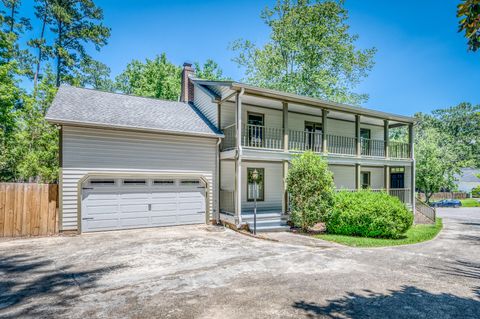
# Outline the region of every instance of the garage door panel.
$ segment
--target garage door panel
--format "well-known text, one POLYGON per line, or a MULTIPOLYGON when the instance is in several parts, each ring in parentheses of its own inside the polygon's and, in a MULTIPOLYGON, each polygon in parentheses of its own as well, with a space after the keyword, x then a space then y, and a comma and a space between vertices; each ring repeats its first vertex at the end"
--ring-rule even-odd
POLYGON ((204 215, 202 214, 189 214, 187 215, 179 215, 177 220, 179 224, 189 224, 200 223, 204 222, 204 215))
POLYGON ((117 214, 118 210, 118 205, 100 205, 102 206, 94 205, 87 205, 87 210, 88 214, 92 215, 103 214, 110 214, 112 213, 117 214))
POLYGON ((141 186, 123 185, 120 178, 113 187, 105 186, 92 188, 85 191, 82 203, 82 231, 95 231, 172 225, 205 223, 205 200, 204 189, 195 184, 182 184, 177 180, 174 185, 163 186, 153 185, 153 180, 147 180, 147 184, 141 186))
POLYGON ((127 227, 138 226, 142 226, 146 227, 150 225, 150 217, 148 216, 144 217, 134 216, 130 217, 132 218, 122 218, 120 221, 120 227, 127 227))
POLYGON ((114 229, 118 228, 118 220, 116 219, 96 219, 98 220, 94 220, 88 221, 84 223, 84 228, 86 225, 86 229, 92 231, 99 230, 97 231, 105 230, 114 229))
POLYGON ((119 209, 119 211, 122 213, 137 212, 147 212, 148 210, 148 204, 136 204, 138 205, 133 204, 129 204, 125 205, 126 204, 120 204, 119 209))
POLYGON ((153 216, 151 217, 151 221, 154 226, 170 226, 175 225, 177 224, 177 220, 176 215, 171 215, 167 216, 162 215, 158 216, 153 216))

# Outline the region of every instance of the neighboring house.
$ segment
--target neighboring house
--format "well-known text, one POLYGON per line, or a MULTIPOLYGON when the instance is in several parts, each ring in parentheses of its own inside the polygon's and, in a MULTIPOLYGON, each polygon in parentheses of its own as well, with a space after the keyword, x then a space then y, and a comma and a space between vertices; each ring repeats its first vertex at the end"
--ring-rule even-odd
POLYGON ((457 190, 463 192, 467 193, 471 193, 472 189, 473 189, 480 186, 480 169, 468 168, 462 168, 460 174, 459 174, 455 176, 456 180, 457 190))
POLYGON ((287 196, 284 183, 291 157, 309 149, 325 156, 333 173, 337 188, 357 190, 363 188, 384 189, 405 202, 412 209, 414 205, 413 134, 413 118, 330 102, 303 96, 256 87, 232 81, 210 81, 195 79, 191 64, 183 64, 181 102, 176 102, 63 86, 59 90, 46 117, 48 121, 61 126, 60 215, 60 230, 92 231, 224 221, 239 226, 252 221, 254 192, 252 184, 248 177, 255 168, 260 174, 257 198, 260 230, 284 229, 288 209, 287 196), (409 143, 389 141, 389 128, 409 126, 409 143))

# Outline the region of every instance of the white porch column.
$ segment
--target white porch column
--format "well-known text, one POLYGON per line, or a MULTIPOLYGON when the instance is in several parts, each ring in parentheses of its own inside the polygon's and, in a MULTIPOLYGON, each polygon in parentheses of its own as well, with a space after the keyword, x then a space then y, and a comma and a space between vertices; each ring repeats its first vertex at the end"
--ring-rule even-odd
POLYGON ((355 166, 355 182, 356 190, 360 190, 361 188, 361 165, 357 163, 355 166))
POLYGON ((360 126, 360 115, 355 115, 355 128, 356 146, 356 156, 359 157, 361 156, 361 136, 360 131, 361 133, 360 126))
POLYGON ((242 102, 241 98, 243 94, 243 90, 237 93, 236 98, 236 150, 235 173, 235 182, 236 180, 235 189, 235 211, 239 225, 242 221, 242 214, 241 216, 242 206, 242 158, 241 160, 242 152, 242 102))
POLYGON ((415 167, 414 146, 414 127, 412 122, 410 125, 409 123, 409 138, 410 156, 412 160, 411 173, 411 181, 410 185, 411 189, 411 197, 412 209, 414 213, 415 211, 415 174, 416 176, 415 167))
POLYGON ((389 193, 390 187, 390 166, 386 165, 384 167, 384 187, 386 192, 389 193))
POLYGON ((326 155, 328 152, 327 141, 328 143, 328 128, 327 121, 328 111, 324 109, 322 109, 322 152, 326 155))
POLYGON ((384 142, 385 140, 384 146, 384 150, 385 158, 389 158, 389 122, 388 120, 384 120, 384 142))
MULTIPOLYGON (((289 152, 289 148, 288 115, 288 103, 283 101, 283 146, 284 152, 289 152)), ((288 167, 289 163, 286 159, 282 164, 283 178, 283 189, 282 206, 283 214, 286 214, 288 210, 288 200, 287 185, 286 181, 288 174, 288 167)))

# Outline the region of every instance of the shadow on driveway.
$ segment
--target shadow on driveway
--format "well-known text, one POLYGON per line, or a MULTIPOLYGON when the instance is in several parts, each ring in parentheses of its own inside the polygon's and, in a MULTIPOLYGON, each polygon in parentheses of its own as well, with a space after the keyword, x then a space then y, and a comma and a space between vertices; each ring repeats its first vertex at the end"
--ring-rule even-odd
POLYGON ((74 271, 70 270, 71 266, 67 266, 55 268, 52 260, 35 258, 24 254, 14 254, 16 255, 2 256, 0 258, 0 310, 1 318, 17 318, 22 316, 41 317, 51 315, 55 308, 61 307, 65 310, 70 305, 85 291, 96 287, 96 282, 104 275, 112 271, 123 268, 123 266, 108 267, 97 269, 81 271, 74 271), (35 304, 28 302, 34 299, 40 299, 40 304, 35 304))
POLYGON ((434 294, 417 288, 412 286, 404 286, 399 290, 392 290, 387 294, 374 293, 365 289, 365 295, 352 293, 348 293, 343 297, 333 300, 329 300, 328 305, 324 306, 302 300, 294 303, 291 307, 301 310, 303 315, 310 318, 420 318, 477 318, 480 313, 480 301, 473 299, 460 297, 447 293, 434 294))

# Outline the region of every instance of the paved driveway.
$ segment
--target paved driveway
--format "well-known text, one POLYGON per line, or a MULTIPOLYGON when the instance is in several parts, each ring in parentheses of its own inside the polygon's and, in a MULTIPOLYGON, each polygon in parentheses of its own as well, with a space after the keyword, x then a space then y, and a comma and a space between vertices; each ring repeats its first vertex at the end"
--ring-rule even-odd
POLYGON ((304 245, 299 241, 293 245, 254 239, 231 231, 213 227, 183 227, 88 234, 82 236, 0 241, 0 317, 8 318, 27 317, 54 317, 77 318, 103 317, 200 318, 324 318, 480 318, 480 209, 443 209, 440 214, 444 217, 445 228, 438 238, 430 242, 409 246, 391 248, 359 249, 330 245, 304 245))

